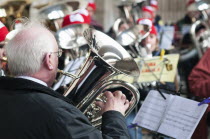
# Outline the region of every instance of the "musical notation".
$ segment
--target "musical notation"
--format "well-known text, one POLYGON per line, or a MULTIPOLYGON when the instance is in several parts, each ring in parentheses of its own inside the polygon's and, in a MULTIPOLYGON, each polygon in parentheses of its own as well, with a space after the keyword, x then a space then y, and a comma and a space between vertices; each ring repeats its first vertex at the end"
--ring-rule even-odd
POLYGON ((197 106, 198 102, 184 98, 178 96, 174 96, 173 102, 171 104, 168 110, 165 115, 165 117, 159 129, 158 128, 158 132, 165 134, 166 133, 170 136, 175 137, 173 138, 185 139, 190 138, 193 133, 194 130, 191 129, 195 129, 202 116, 205 111, 207 106, 201 107, 197 106))
POLYGON ((137 123, 140 126, 159 133, 164 134, 171 137, 181 139, 190 139, 198 123, 202 117, 208 105, 207 104, 200 106, 198 106, 198 102, 185 98, 178 96, 173 95, 164 93, 166 100, 162 99, 161 95, 157 92, 159 91, 151 90, 153 91, 150 91, 144 102, 136 116, 133 122, 133 123, 137 123))
POLYGON ((167 94, 165 95, 166 99, 165 101, 163 98, 159 95, 161 94, 153 93, 155 94, 149 93, 148 96, 151 99, 146 99, 141 107, 141 108, 138 113, 134 120, 136 122, 134 123, 139 123, 140 126, 151 130, 154 131, 158 130, 161 120, 161 119, 163 116, 167 107, 167 101, 170 101, 169 97, 171 96, 167 94))

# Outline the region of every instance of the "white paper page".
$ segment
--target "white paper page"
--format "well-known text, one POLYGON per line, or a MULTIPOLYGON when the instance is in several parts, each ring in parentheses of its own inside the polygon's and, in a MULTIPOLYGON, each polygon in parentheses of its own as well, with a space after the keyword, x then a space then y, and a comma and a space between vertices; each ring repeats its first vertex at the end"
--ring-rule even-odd
POLYGON ((162 27, 162 34, 160 46, 161 49, 166 49, 166 50, 171 48, 172 41, 174 37, 174 27, 172 26, 166 26, 162 27))
POLYGON ((191 26, 192 25, 183 25, 181 29, 181 30, 182 35, 186 35, 185 34, 190 32, 191 26))
POLYGON ((202 104, 204 105, 198 106, 198 104, 199 102, 184 98, 183 97, 175 96, 175 97, 167 112, 163 121, 158 131, 160 133, 170 136, 174 138, 181 139, 190 139, 196 127, 203 115, 205 111, 208 106, 207 104, 202 104))
POLYGON ((134 124, 136 123, 140 126, 144 128, 148 129, 152 131, 157 131, 158 127, 159 129, 160 123, 161 121, 167 106, 167 102, 169 101, 170 102, 172 98, 168 94, 164 94, 164 95, 166 98, 166 100, 161 96, 159 92, 155 90, 151 90, 144 101, 140 109, 137 114, 132 123, 134 124))

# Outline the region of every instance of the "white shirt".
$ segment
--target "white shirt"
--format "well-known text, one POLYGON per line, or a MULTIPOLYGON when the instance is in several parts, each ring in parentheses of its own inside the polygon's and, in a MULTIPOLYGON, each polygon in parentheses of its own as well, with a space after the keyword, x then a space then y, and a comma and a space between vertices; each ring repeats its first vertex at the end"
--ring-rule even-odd
POLYGON ((38 79, 28 76, 18 76, 15 78, 21 78, 33 81, 37 83, 41 84, 45 86, 46 86, 48 85, 44 82, 38 79))

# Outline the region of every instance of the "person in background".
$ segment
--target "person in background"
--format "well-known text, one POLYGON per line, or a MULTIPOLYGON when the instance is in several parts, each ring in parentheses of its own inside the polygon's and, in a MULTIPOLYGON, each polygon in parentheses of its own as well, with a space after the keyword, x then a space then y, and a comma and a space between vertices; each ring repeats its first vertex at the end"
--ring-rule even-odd
MULTIPOLYGON (((146 38, 141 41, 140 45, 141 47, 142 57, 147 58, 151 58, 155 56, 160 56, 162 50, 163 51, 165 50, 160 49, 159 46, 158 34, 156 29, 152 22, 152 20, 144 18, 141 18, 137 20, 137 24, 147 25, 151 28, 150 33, 146 38)), ((141 95, 141 100, 144 100, 146 97, 149 91, 150 90, 156 88, 156 82, 148 82, 150 83, 145 83, 139 84, 141 95)))
MULTIPOLYGON (((86 9, 78 9, 75 13, 67 15, 63 18, 62 27, 63 28, 65 27, 73 29, 73 31, 75 31, 75 28, 80 28, 81 30, 85 30, 84 29, 89 27, 91 21, 89 13, 86 9), (74 25, 85 25, 81 27, 79 26, 72 26, 74 25)), ((77 40, 84 34, 80 33, 82 34, 79 34, 73 38, 70 39, 76 39, 74 41, 78 43, 73 43, 74 45, 76 44, 79 46, 72 46, 70 50, 69 49, 63 50, 66 52, 70 51, 74 51, 76 48, 81 47, 80 45, 83 41, 84 43, 84 39, 79 41, 77 40)), ((69 61, 69 59, 67 59, 67 62, 65 61, 66 59, 63 58, 63 61, 59 61, 63 63, 62 64, 58 66, 63 68, 62 69, 64 68, 64 64, 65 66, 69 61)), ((65 36, 59 36, 60 41, 64 40, 63 45, 70 45, 65 43, 65 36)), ((71 34, 72 33, 68 34, 71 38, 71 34)), ((77 32, 75 32, 73 33, 77 34, 77 32)), ((68 47, 70 46, 66 46, 64 47, 68 47)), ((84 38, 83 36, 82 38, 84 38)), ((70 40, 72 41, 74 40, 70 40)), ((75 53, 74 55, 76 55, 75 53)))
MULTIPOLYGON (((142 52, 142 57, 147 58, 151 58, 155 56, 160 56, 161 52, 161 51, 165 51, 159 48, 159 46, 158 33, 151 19, 143 18, 141 18, 137 20, 137 24, 146 25, 150 27, 151 28, 150 33, 145 39, 143 39, 140 45, 142 48, 140 49, 145 49, 146 51, 144 55, 142 52)), ((138 89, 141 94, 141 98, 139 98, 143 101, 146 97, 150 90, 158 88, 157 87, 157 85, 161 86, 161 88, 168 88, 172 90, 176 90, 175 83, 167 82, 164 83, 166 84, 161 84, 155 81, 151 81, 153 82, 148 82, 138 83, 139 88, 138 89)), ((136 139, 136 135, 141 139, 143 135, 142 133, 142 129, 141 128, 135 129, 137 128, 129 128, 129 133, 132 139, 136 139)), ((134 111, 132 111, 130 115, 126 118, 126 122, 129 126, 130 125, 135 117, 136 113, 138 110, 134 111)), ((156 135, 150 132, 148 132, 146 131, 145 133, 149 134, 155 138, 156 135)), ((139 103, 139 107, 141 107, 141 103, 139 103)), ((162 137, 165 139, 167 139, 167 137, 162 137)), ((162 136, 161 134, 160 136, 162 136)))
MULTIPOLYGON (((195 47, 196 44, 195 44, 193 39, 192 38, 191 27, 194 22, 202 18, 201 13, 202 12, 198 11, 187 10, 187 11, 183 18, 178 21, 177 22, 174 27, 175 27, 175 32, 174 37, 173 44, 180 53, 181 53, 178 65, 178 68, 181 82, 182 82, 184 92, 186 93, 188 97, 191 97, 191 93, 189 87, 188 78, 190 73, 195 65, 198 63, 199 59, 198 53, 195 47)), ((186 4, 186 8, 188 9, 193 4, 195 4, 195 0, 188 0, 186 4)), ((196 35, 197 37, 200 33, 199 32, 204 29, 203 28, 202 26, 197 26, 195 30, 196 35)))
MULTIPOLYGON (((61 33, 57 34, 59 40, 59 44, 61 48, 70 48, 68 49, 63 49, 63 54, 59 59, 59 69, 61 69, 72 74, 76 74, 84 63, 85 59, 86 60, 85 56, 88 54, 89 48, 85 39, 82 31, 86 29, 90 26, 90 16, 87 10, 85 9, 80 9, 75 12, 71 14, 65 16, 63 19, 61 32, 65 32, 66 35, 62 35, 61 33), (66 39, 66 36, 67 36, 72 39, 66 39), (72 32, 67 31, 72 29, 72 32), (68 44, 72 44, 71 46, 68 44), (76 36, 74 35, 77 34, 76 36)), ((64 86, 69 85, 72 80, 72 78, 64 75, 62 75, 56 79, 60 79, 53 85, 53 89, 58 91, 59 92, 64 93, 64 86)))
POLYGON ((142 18, 145 18, 153 20, 151 21, 154 22, 155 15, 154 12, 154 8, 151 6, 146 6, 142 7, 142 18))
POLYGON ((158 5, 158 1, 156 0, 152 0, 150 1, 150 5, 153 9, 154 13, 154 22, 153 23, 157 29, 158 32, 162 31, 161 30, 161 26, 165 25, 164 24, 162 20, 160 15, 157 14, 158 8, 159 8, 158 5))
POLYGON ((88 11, 91 18, 91 20, 90 25, 94 27, 96 30, 103 31, 103 26, 98 23, 94 18, 95 13, 97 9, 96 4, 94 1, 95 0, 87 0, 89 1, 86 10, 87 8, 87 12, 88 11))
POLYGON ((127 129, 124 118, 125 111, 126 111, 130 104, 125 95, 120 91, 116 91, 112 93, 108 91, 104 93, 107 98, 106 102, 95 102, 101 108, 102 116, 102 124, 101 131, 92 126, 88 119, 77 108, 73 106, 69 99, 57 93, 50 88, 54 81, 56 76, 58 63, 58 57, 62 56, 62 51, 58 50, 58 46, 53 34, 47 29, 38 23, 31 22, 26 25, 9 41, 5 47, 6 53, 8 60, 8 66, 11 73, 12 77, 0 77, 0 131, 1 129, 0 138, 5 139, 26 139, 30 138, 37 139, 65 139, 69 138, 86 139, 98 139, 103 138, 107 139, 114 138, 120 138, 125 139, 129 138, 127 129))
MULTIPOLYGON (((67 28, 73 29, 73 31, 77 31, 77 28, 82 31, 78 34, 77 33, 79 32, 73 32, 78 35, 74 37, 71 36, 71 31, 68 35, 73 38, 71 38, 71 42, 74 46, 71 47, 71 49, 63 49, 65 50, 63 51, 68 52, 68 56, 70 51, 71 52, 74 53, 70 56, 67 57, 71 57, 71 59, 75 59, 78 58, 78 53, 77 51, 82 49, 85 54, 87 53, 88 53, 89 48, 88 45, 84 45, 87 44, 85 39, 84 39, 82 30, 89 28, 91 20, 89 13, 86 9, 80 9, 75 12, 75 13, 68 15, 65 16, 62 23, 62 28, 66 27, 67 28), (75 42, 77 43, 72 43, 75 42)), ((62 42, 62 44, 66 46, 61 46, 64 47, 70 47, 66 45, 69 45, 68 43, 65 43, 65 36, 59 36, 61 41, 60 40, 60 45, 62 42), (62 40, 64 40, 63 44, 62 41, 62 40)), ((66 54, 65 52, 65 60, 63 61, 65 66, 68 64, 70 59, 68 59, 70 58, 66 59, 66 54)), ((79 56, 83 56, 85 55, 81 55, 79 52, 79 56)))
POLYGON ((62 27, 62 28, 70 25, 77 24, 90 24, 91 22, 91 20, 89 12, 85 9, 78 9, 80 10, 76 10, 78 11, 72 14, 67 15, 63 18, 62 27))
MULTIPOLYGON (((188 78, 189 87, 190 91, 193 95, 197 97, 196 99, 200 101, 202 99, 210 97, 210 91, 209 93, 210 87, 210 62, 209 58, 210 54, 210 50, 209 47, 198 63, 192 70, 188 78)), ((206 112, 199 123, 195 131, 192 136, 192 139, 207 139, 208 133, 208 126, 210 126, 210 107, 208 107, 206 112)))
POLYGON ((151 19, 143 18, 141 18, 137 20, 137 24, 140 24, 149 26, 151 30, 150 29, 150 34, 144 39, 142 40, 140 46, 141 44, 142 49, 146 49, 146 54, 141 55, 144 57, 148 57, 159 56, 160 54, 159 42, 158 37, 157 38, 158 33, 151 19))
MULTIPOLYGON (((197 11, 188 10, 183 18, 178 21, 177 22, 175 25, 175 32, 174 41, 174 45, 178 47, 179 45, 180 47, 180 44, 184 35, 190 32, 190 26, 196 21, 202 18, 201 13, 200 11, 196 10, 197 11)), ((194 1, 196 0, 188 0, 186 4, 186 8, 187 8, 196 2, 194 1)), ((191 39, 190 37, 189 39, 191 39)))

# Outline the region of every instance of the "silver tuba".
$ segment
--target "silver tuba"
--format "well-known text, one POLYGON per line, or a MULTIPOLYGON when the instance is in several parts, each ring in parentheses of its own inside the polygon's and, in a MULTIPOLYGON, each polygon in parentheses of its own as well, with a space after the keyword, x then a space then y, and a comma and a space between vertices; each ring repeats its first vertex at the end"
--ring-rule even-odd
POLYGON ((116 41, 126 49, 133 57, 137 57, 142 56, 140 48, 140 42, 149 35, 151 29, 150 28, 148 25, 139 24, 137 25, 136 25, 119 33, 116 37, 116 41))
POLYGON ((208 21, 197 20, 199 21, 197 21, 191 26, 191 30, 190 30, 192 37, 192 41, 193 39, 194 46, 197 51, 199 58, 201 58, 205 52, 208 47, 209 49, 210 45, 210 31, 209 26, 207 22, 208 21), (200 34, 197 30, 201 31, 202 29, 202 31, 200 34))
POLYGON ((103 91, 109 90, 113 91, 122 89, 129 101, 133 102, 132 103, 127 111, 126 110, 125 116, 127 116, 137 104, 139 100, 140 95, 137 89, 132 85, 126 82, 119 80, 111 80, 111 78, 119 74, 125 74, 138 77, 140 73, 140 71, 136 63, 133 59, 122 46, 108 36, 101 32, 93 29, 88 29, 84 31, 84 36, 87 42, 91 49, 89 53, 89 56, 83 66, 79 72, 77 76, 66 73, 62 73, 74 78, 64 95, 70 99, 78 109, 80 109, 89 119, 93 126, 100 128, 101 123, 101 119, 100 108, 96 106, 94 102, 99 100, 104 102, 106 99, 103 95, 103 91))
MULTIPOLYGON (((209 2, 205 1, 206 0, 200 1, 202 0, 197 0, 196 2, 192 4, 188 7, 187 11, 200 11, 202 15, 202 19, 196 21, 191 25, 190 32, 194 46, 194 50, 193 48, 187 55, 184 55, 180 58, 185 57, 191 57, 195 55, 196 54, 192 52, 196 50, 199 58, 201 58, 205 52, 208 47, 210 47, 210 31, 207 11, 210 7, 209 2)), ((194 20, 196 20, 195 18, 194 20)))
POLYGON ((50 29, 51 30, 55 32, 61 29, 62 24, 63 20, 63 17, 72 13, 76 10, 80 8, 86 8, 86 7, 88 3, 86 1, 82 0, 70 0, 72 1, 67 0, 64 0, 60 1, 55 1, 50 2, 48 6, 45 6, 38 10, 38 13, 35 12, 35 15, 32 15, 31 18, 38 17, 38 19, 46 24, 50 29))
POLYGON ((121 0, 121 2, 118 6, 121 15, 120 16, 126 19, 129 24, 134 25, 135 25, 135 23, 137 20, 138 19, 142 16, 141 13, 141 8, 145 1, 146 0, 121 0))

